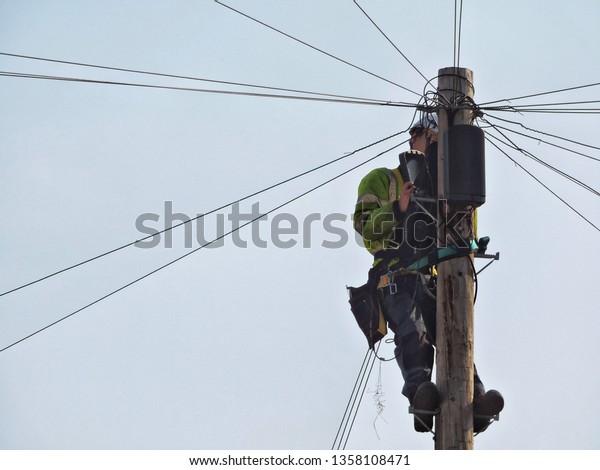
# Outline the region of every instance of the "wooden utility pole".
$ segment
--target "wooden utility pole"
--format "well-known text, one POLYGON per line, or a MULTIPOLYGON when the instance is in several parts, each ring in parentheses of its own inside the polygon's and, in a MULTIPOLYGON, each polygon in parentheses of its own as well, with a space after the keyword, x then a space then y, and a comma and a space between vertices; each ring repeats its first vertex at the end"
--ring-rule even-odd
MULTIPOLYGON (((473 400, 474 386, 473 341, 474 337, 473 326, 474 307, 473 254, 465 256, 441 262, 438 266, 437 291, 436 383, 441 393, 440 413, 436 417, 435 449, 443 450, 460 449, 473 449, 473 400)), ((441 200, 438 215, 438 246, 453 246, 452 235, 458 233, 464 241, 473 238, 472 209, 468 209, 468 215, 451 231, 446 225, 456 211, 464 211, 465 207, 451 207, 443 201, 446 191, 444 180, 445 153, 444 134, 450 126, 461 124, 472 124, 474 117, 469 105, 474 94, 472 70, 451 67, 439 69, 438 86, 438 97, 441 108, 439 112, 438 175, 438 193, 441 200)))

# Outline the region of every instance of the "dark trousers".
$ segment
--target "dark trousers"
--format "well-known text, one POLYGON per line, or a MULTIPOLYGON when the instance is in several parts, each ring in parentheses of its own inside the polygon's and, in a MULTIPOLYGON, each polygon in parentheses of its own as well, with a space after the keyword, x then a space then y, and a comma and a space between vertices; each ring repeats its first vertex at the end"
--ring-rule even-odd
MULTIPOLYGON (((395 349, 395 356, 405 381, 402 392, 411 402, 418 387, 421 383, 431 380, 432 371, 435 353, 436 323, 436 299, 429 295, 420 275, 395 275, 391 285, 381 289, 381 303, 385 318, 394 335, 395 349)), ((475 368, 474 380, 475 390, 475 396, 483 394, 485 390, 475 368)))

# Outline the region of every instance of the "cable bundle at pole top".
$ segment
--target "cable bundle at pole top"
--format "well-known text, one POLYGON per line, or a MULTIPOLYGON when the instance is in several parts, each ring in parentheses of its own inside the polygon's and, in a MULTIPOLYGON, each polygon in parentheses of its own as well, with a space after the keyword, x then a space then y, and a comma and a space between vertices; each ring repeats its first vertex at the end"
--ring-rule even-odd
MULTIPOLYGON (((114 86, 153 90, 230 95, 242 98, 262 98, 311 101, 318 103, 393 107, 414 110, 413 121, 418 113, 434 114, 442 108, 470 109, 476 117, 476 123, 484 129, 487 141, 503 156, 507 158, 593 228, 600 232, 598 225, 520 162, 518 158, 523 157, 558 175, 579 188, 595 196, 600 196, 600 192, 591 185, 546 162, 514 141, 514 136, 523 137, 568 153, 570 157, 600 162, 600 147, 527 126, 513 119, 507 119, 506 115, 539 114, 568 114, 574 116, 600 114, 599 100, 567 100, 539 103, 527 100, 581 90, 588 90, 600 86, 600 82, 580 85, 480 103, 476 103, 459 97, 453 102, 442 101, 437 92, 431 89, 432 79, 428 79, 421 71, 378 25, 375 18, 357 0, 353 3, 368 21, 425 82, 421 92, 389 79, 268 24, 221 1, 215 0, 216 3, 288 39, 292 40, 370 77, 393 85, 418 98, 412 102, 305 90, 294 88, 253 84, 240 81, 229 81, 97 64, 85 62, 0 51, 0 56, 17 61, 30 61, 90 70, 105 70, 118 73, 171 80, 206 83, 206 88, 154 84, 120 80, 103 80, 65 75, 35 74, 16 71, 0 71, 1 78, 68 82, 75 84, 114 86), (234 89, 208 88, 209 85, 230 87, 234 89)), ((128 248, 139 242, 177 228, 242 201, 248 200, 275 188, 367 151, 382 143, 400 138, 409 128, 373 142, 315 167, 212 209, 193 219, 183 222, 141 239, 132 241, 18 286, 0 289, 0 300, 9 295, 128 248)), ((119 287, 33 332, 6 345, 0 345, 1 353, 64 321, 193 254, 257 220, 256 218, 200 246, 119 287)), ((332 448, 345 449, 377 354, 368 350, 332 448)), ((374 155, 362 158, 357 164, 277 205, 259 217, 273 213, 406 143, 405 139, 374 155)), ((463 4, 455 0, 453 65, 460 68, 460 41, 462 26, 463 4)))

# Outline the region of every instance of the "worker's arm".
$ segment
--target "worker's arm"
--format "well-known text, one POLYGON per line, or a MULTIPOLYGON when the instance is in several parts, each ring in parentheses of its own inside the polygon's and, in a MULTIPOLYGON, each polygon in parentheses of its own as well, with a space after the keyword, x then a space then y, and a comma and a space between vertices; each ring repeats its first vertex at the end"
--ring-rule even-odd
POLYGON ((404 221, 404 216, 410 201, 410 196, 414 189, 412 183, 408 182, 404 184, 399 198, 389 202, 389 182, 387 170, 379 169, 371 172, 359 183, 358 198, 354 214, 354 227, 366 241, 380 241, 393 238, 393 231, 396 226, 404 221))

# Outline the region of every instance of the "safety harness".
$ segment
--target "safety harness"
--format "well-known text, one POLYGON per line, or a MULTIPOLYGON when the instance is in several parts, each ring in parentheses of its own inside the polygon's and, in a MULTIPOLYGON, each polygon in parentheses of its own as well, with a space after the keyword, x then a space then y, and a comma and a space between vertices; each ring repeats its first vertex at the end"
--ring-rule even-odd
POLYGON ((447 247, 439 248, 406 266, 388 270, 384 272, 382 268, 393 258, 393 250, 388 250, 380 262, 369 271, 369 277, 367 283, 359 287, 346 287, 350 297, 349 301, 351 310, 360 328, 367 339, 370 349, 374 349, 374 345, 387 334, 387 323, 384 318, 379 299, 379 289, 390 287, 390 293, 395 293, 394 275, 419 274, 432 268, 441 262, 468 255, 477 251, 481 253, 485 251, 490 238, 484 237, 477 242, 472 239, 468 247, 447 247))

